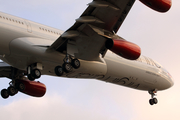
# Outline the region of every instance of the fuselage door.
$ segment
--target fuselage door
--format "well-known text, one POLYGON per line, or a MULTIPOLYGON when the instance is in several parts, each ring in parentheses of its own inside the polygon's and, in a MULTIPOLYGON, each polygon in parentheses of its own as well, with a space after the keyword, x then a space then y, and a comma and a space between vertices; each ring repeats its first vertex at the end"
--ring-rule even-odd
POLYGON ((26 20, 25 19, 25 23, 27 27, 27 31, 31 33, 32 33, 32 31, 31 24, 26 20))

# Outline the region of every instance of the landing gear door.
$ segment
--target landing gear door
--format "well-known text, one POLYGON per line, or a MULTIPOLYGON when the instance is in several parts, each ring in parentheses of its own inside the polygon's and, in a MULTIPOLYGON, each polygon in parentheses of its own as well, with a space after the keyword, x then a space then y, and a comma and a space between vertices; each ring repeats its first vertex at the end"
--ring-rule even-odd
POLYGON ((27 31, 30 33, 32 33, 32 31, 31 24, 26 20, 25 19, 25 23, 27 27, 27 31))

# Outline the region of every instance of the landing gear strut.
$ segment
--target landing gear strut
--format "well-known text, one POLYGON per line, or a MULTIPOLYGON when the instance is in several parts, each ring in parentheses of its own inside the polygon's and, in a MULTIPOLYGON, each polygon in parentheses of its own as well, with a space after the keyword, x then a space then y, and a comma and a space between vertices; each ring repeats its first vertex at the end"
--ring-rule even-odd
POLYGON ((29 80, 34 81, 36 79, 40 78, 41 76, 40 68, 41 70, 42 68, 42 64, 38 63, 34 63, 36 64, 33 64, 27 67, 27 71, 28 75, 27 76, 29 80))
POLYGON ((157 93, 157 90, 153 90, 149 91, 150 96, 151 94, 151 99, 149 101, 150 105, 153 105, 158 103, 158 102, 157 98, 153 97, 157 94, 154 93, 157 93))

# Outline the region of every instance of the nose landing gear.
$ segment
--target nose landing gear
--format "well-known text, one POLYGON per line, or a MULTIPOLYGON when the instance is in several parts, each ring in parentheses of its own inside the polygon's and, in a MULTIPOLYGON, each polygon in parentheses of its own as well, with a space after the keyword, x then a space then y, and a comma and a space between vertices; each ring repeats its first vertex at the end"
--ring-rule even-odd
POLYGON ((158 102, 157 98, 153 97, 157 94, 154 93, 157 93, 157 90, 153 90, 149 91, 150 96, 151 94, 151 99, 149 101, 150 105, 153 105, 158 103, 158 102))

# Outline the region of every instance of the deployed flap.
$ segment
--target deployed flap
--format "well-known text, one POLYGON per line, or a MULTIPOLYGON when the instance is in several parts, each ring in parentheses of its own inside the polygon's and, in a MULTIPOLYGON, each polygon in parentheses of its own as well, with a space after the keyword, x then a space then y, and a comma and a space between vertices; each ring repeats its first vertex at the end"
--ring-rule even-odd
POLYGON ((64 52, 74 56, 74 57, 87 60, 96 60, 99 56, 99 54, 105 55, 106 51, 105 44, 106 38, 108 38, 117 32, 119 28, 123 22, 125 18, 132 6, 135 1, 136 0, 93 0, 93 2, 89 3, 87 8, 82 15, 78 18, 73 26, 65 32, 53 43, 49 49, 54 49, 60 52, 64 52))

